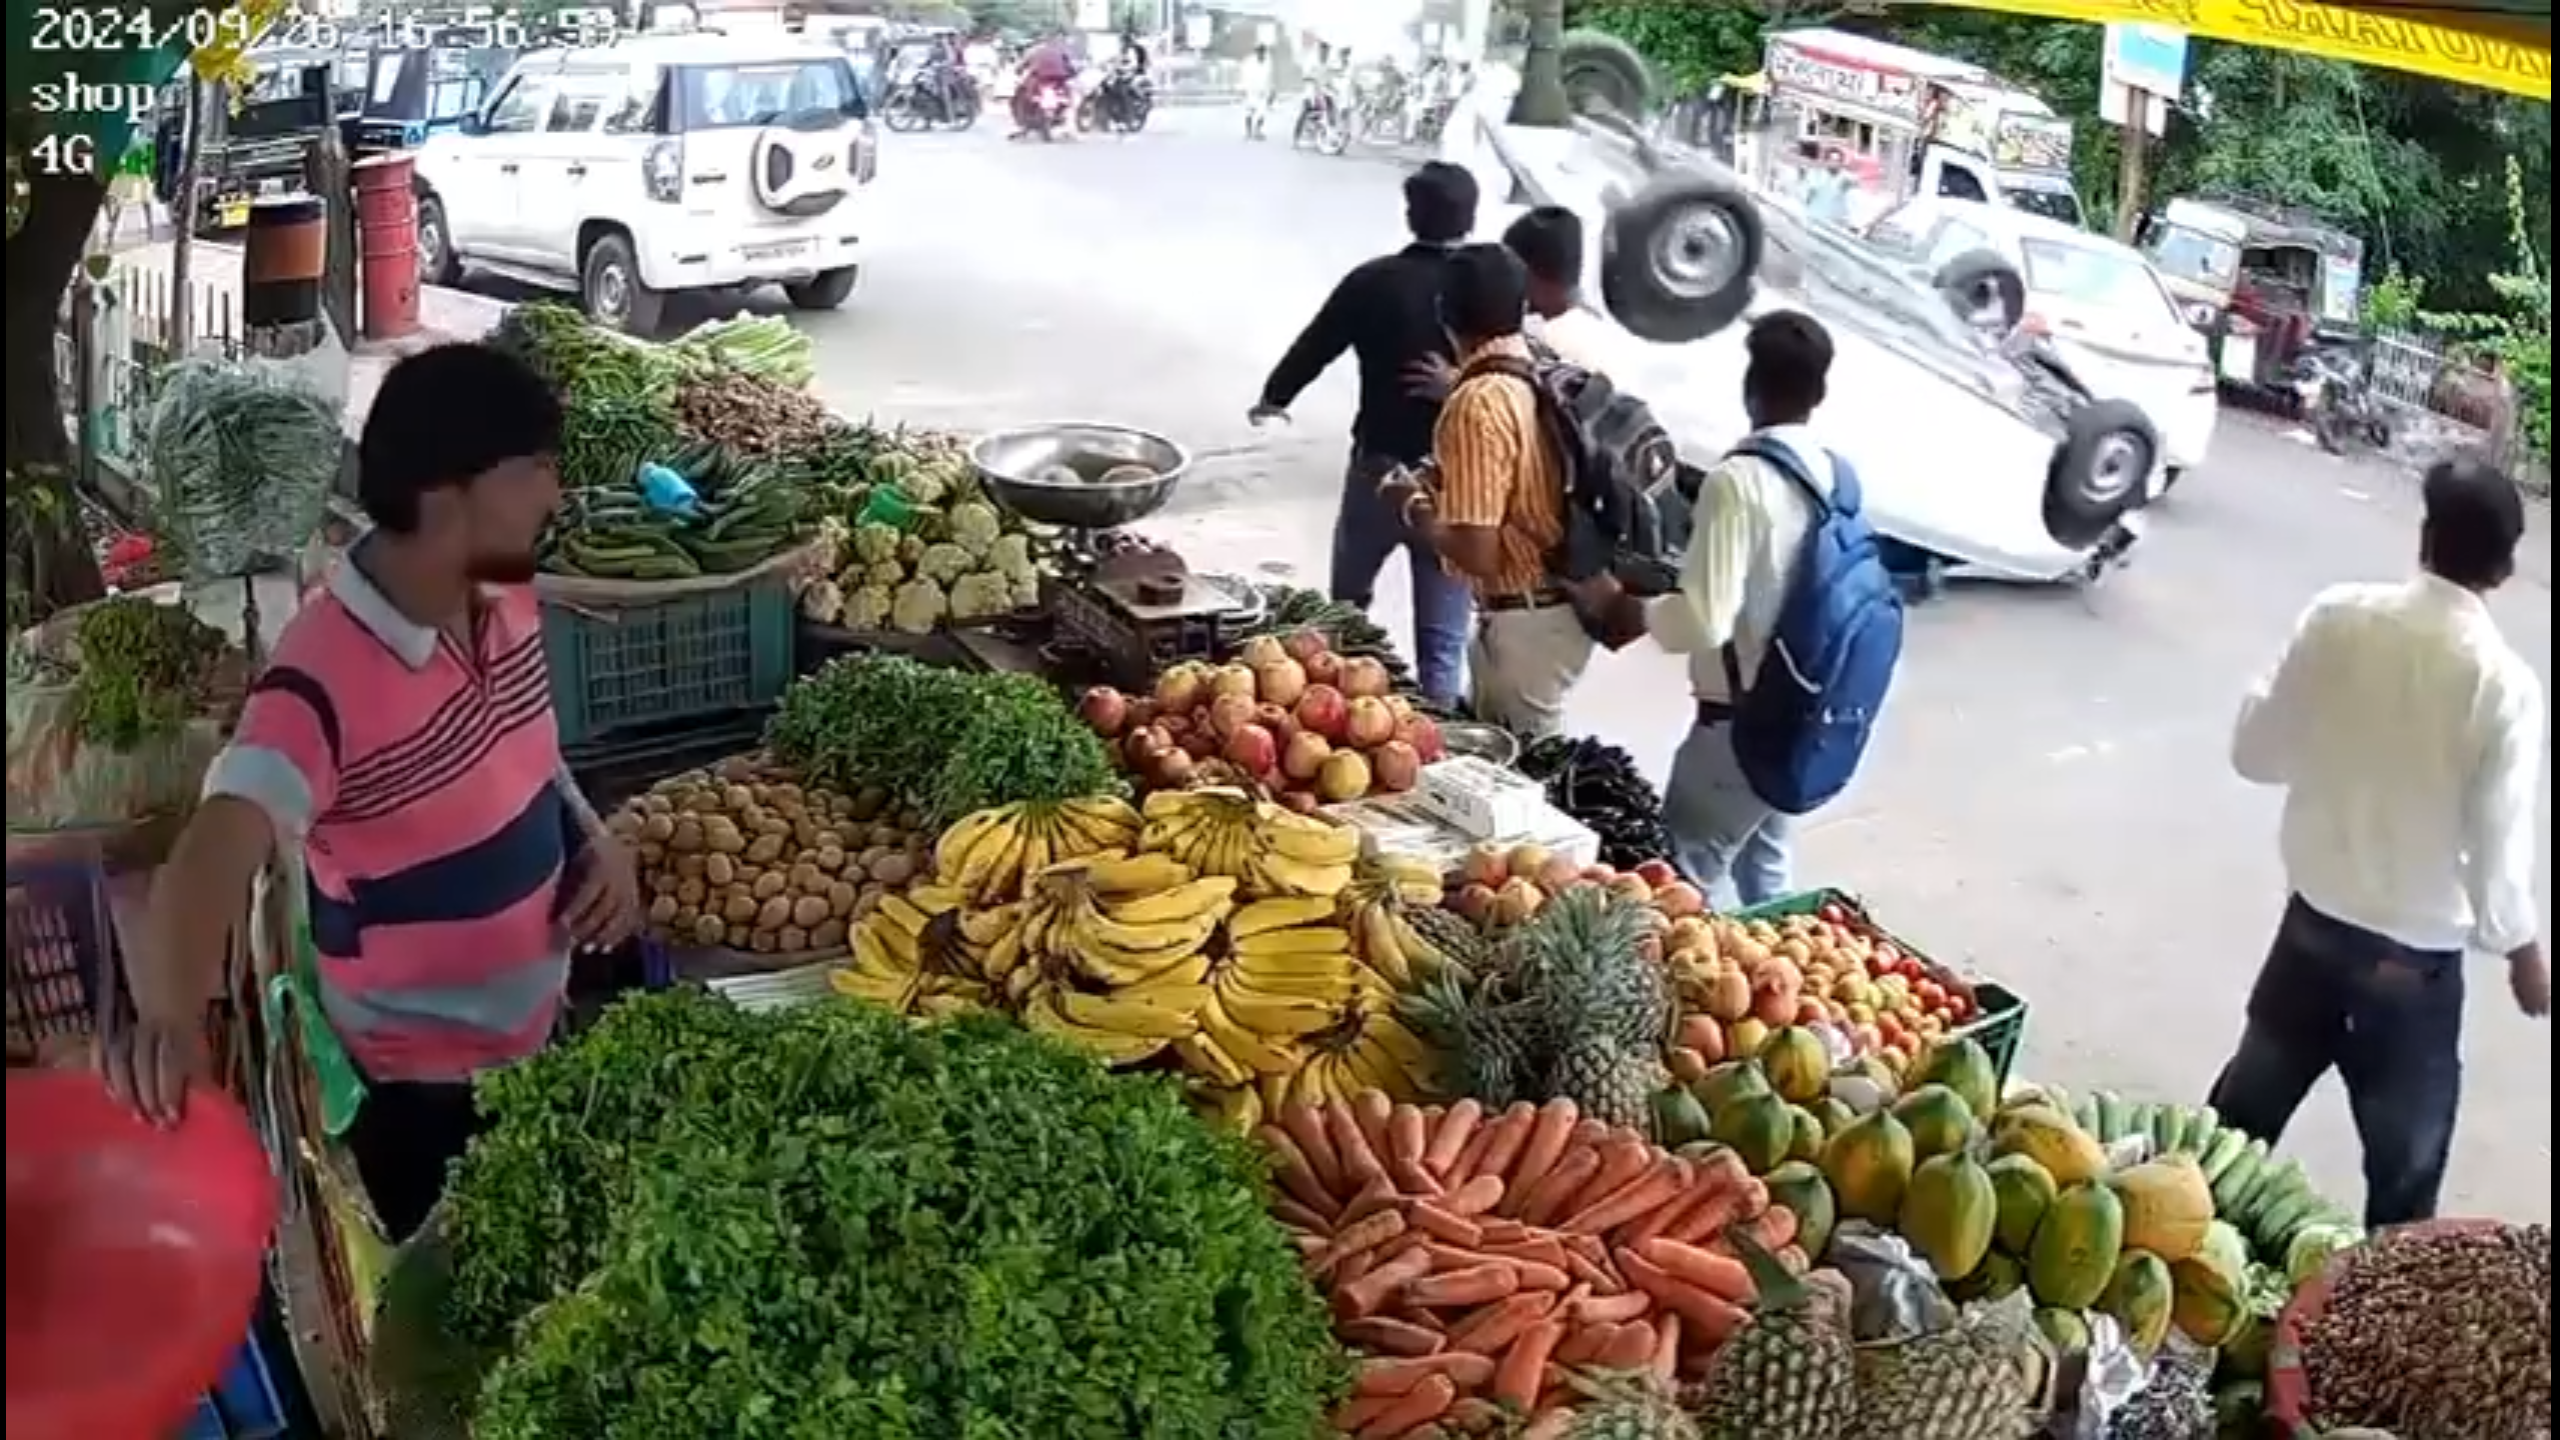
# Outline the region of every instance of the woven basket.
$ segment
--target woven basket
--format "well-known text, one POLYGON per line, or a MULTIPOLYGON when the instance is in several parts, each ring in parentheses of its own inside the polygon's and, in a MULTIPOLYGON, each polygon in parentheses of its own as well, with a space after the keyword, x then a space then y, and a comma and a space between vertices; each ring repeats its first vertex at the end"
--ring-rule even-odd
MULTIPOLYGON (((2370 1241, 2333 1254, 2321 1273, 2302 1284, 2280 1314, 2269 1359, 2264 1410, 2272 1433, 2305 1439, 2318 1434, 2311 1423, 2316 1412, 2303 1357, 2302 1338, 2323 1313, 2339 1281, 2370 1247, 2370 1241)), ((2461 1218, 2426 1221, 2403 1227, 2393 1233, 2452 1234, 2491 1232, 2503 1228, 2503 1222, 2483 1219, 2461 1218)))

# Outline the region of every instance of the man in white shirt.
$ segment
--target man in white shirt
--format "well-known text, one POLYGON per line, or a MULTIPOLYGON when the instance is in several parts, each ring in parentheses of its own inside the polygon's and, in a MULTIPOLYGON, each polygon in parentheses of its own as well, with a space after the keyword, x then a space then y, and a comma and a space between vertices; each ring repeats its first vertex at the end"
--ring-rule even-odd
POLYGON ((1274 75, 1270 48, 1258 43, 1241 66, 1240 83, 1246 107, 1245 126, 1247 139, 1264 139, 1268 116, 1274 99, 1274 75))
POLYGON ((2550 988, 2534 889, 2536 790, 2546 735, 2544 694, 2531 668, 2502 638, 2482 599, 2510 577, 2526 521, 2517 488, 2495 469, 2464 460, 2439 464, 2424 477, 2419 577, 2403 584, 2341 584, 2314 600, 2272 675, 2244 699, 2232 742, 2233 767, 2246 779, 2286 790, 2280 844, 2292 895, 2248 1004, 2245 1032, 2210 1096, 2225 1122, 2275 1144, 2310 1088, 2333 1066, 2343 1079, 2364 1154, 2368 1229, 2433 1217, 2458 1116, 2465 949, 2504 956, 2513 1000, 2529 1017, 2549 1014, 2550 988))

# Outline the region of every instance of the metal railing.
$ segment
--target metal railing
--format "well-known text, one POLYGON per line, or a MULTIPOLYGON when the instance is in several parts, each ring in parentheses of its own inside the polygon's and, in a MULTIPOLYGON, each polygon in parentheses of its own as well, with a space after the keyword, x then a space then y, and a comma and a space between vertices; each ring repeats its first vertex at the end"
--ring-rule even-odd
POLYGON ((2549 458, 2532 454, 2516 418, 2517 401, 2511 387, 2495 372, 2452 352, 2439 338, 2422 333, 2396 330, 2377 333, 2371 342, 2370 373, 2374 397, 2393 413, 2406 450, 2423 463, 2458 452, 2479 455, 2515 475, 2530 487, 2548 494, 2549 458))
MULTIPOLYGON (((102 279, 78 274, 64 297, 53 355, 57 388, 78 459, 84 490, 95 493, 95 471, 103 465, 135 479, 140 471, 148 413, 161 368, 177 357, 176 284, 169 272, 147 264, 112 266, 102 279)), ((226 287, 201 282, 189 287, 194 331, 188 353, 238 357, 243 347, 233 292, 226 287)))

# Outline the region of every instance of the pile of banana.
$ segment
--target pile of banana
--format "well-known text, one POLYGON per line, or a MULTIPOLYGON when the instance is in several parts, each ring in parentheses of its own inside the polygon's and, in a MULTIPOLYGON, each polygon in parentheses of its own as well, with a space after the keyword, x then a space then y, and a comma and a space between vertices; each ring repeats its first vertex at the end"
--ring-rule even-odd
POLYGON ((1172 856, 1200 873, 1235 878, 1248 898, 1283 896, 1332 898, 1350 886, 1361 847, 1358 830, 1261 801, 1239 788, 1207 787, 1198 789, 1153 791, 1144 800, 1140 849, 1172 856))
POLYGON ((941 834, 935 849, 935 880, 963 892, 974 904, 994 906, 1023 897, 1031 880, 1054 864, 1114 851, 1124 854, 1138 848, 1142 817, 1127 801, 1115 796, 1095 796, 1052 805, 1012 804, 969 814, 941 834))

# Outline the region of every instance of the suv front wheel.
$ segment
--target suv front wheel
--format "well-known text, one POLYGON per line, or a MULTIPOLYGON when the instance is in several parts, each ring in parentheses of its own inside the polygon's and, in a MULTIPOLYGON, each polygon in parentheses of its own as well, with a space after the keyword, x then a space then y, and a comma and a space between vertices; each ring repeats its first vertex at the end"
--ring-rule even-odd
POLYGON ((833 310, 842 306, 850 296, 858 280, 858 267, 848 266, 824 271, 808 280, 786 284, 784 288, 786 296, 795 308, 806 311, 833 310))
POLYGON ((589 247, 581 268, 581 297, 585 313, 599 325, 637 335, 649 335, 657 328, 665 296, 643 285, 629 238, 615 231, 598 237, 589 247))
POLYGON ((429 285, 452 286, 459 277, 460 266, 452 246, 450 229, 440 199, 430 194, 421 194, 416 201, 416 237, 420 281, 429 285))

